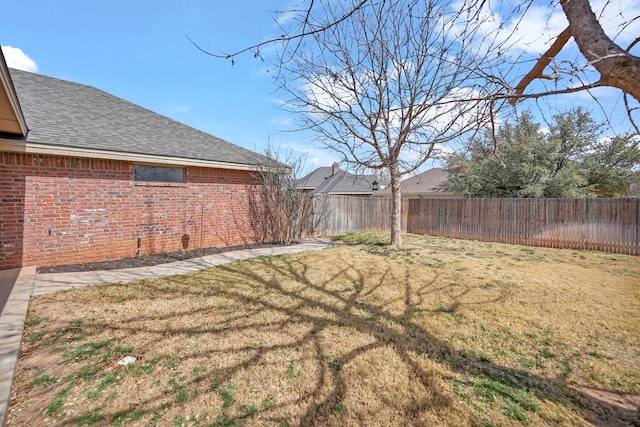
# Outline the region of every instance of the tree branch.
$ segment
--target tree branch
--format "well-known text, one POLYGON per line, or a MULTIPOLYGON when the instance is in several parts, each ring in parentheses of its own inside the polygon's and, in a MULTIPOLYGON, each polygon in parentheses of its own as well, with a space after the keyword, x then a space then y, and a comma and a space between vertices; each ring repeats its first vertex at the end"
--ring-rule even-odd
POLYGON ((634 108, 631 107, 628 97, 627 93, 624 94, 624 99, 625 107, 627 111, 627 115, 629 120, 634 128, 636 132, 640 134, 640 128, 633 118, 632 113, 633 111, 638 109, 638 107, 634 108))
MULTIPOLYGON (((189 36, 185 36, 197 49, 206 54, 213 57, 223 59, 232 59, 237 56, 249 51, 258 51, 263 46, 279 42, 285 42, 294 40, 321 33, 339 24, 347 19, 366 4, 370 0, 361 0, 361 2, 341 17, 323 26, 310 31, 302 31, 296 34, 289 36, 283 35, 279 37, 266 40, 247 47, 230 54, 215 54, 210 51, 203 48, 194 41, 189 36)), ((304 19, 305 27, 308 23, 308 19, 313 5, 313 0, 307 11, 307 18, 304 19)))
POLYGON ((589 62, 600 74, 600 84, 618 88, 632 96, 640 103, 640 57, 635 56, 615 44, 606 34, 592 10, 588 0, 560 0, 561 5, 570 23, 571 32, 581 52, 589 62))
POLYGON ((515 105, 521 98, 520 97, 526 88, 534 79, 542 77, 544 69, 551 61, 563 48, 571 37, 571 30, 568 26, 556 39, 552 45, 540 58, 536 64, 532 69, 520 82, 516 87, 515 93, 515 97, 509 101, 511 105, 515 105))

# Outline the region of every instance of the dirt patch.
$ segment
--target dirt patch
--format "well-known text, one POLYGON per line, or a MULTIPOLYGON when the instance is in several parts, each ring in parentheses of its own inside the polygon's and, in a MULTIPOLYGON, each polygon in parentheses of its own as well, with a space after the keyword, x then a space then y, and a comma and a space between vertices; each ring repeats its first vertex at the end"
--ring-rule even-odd
POLYGON ((600 425, 605 426, 630 426, 628 425, 640 426, 640 395, 624 394, 608 391, 586 386, 577 387, 577 390, 593 404, 595 408, 599 408, 599 417, 600 425))

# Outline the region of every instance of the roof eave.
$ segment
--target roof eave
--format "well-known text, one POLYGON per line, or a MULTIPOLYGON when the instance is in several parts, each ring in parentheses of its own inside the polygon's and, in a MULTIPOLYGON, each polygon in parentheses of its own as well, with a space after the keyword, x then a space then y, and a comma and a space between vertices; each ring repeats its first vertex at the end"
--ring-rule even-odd
POLYGON ((265 170, 263 166, 252 164, 246 164, 176 157, 113 151, 100 150, 27 142, 17 140, 0 138, 0 151, 33 154, 40 154, 101 159, 118 160, 133 162, 170 165, 183 166, 188 166, 253 171, 265 170))
POLYGON ((334 195, 349 195, 366 196, 370 196, 374 194, 372 191, 368 192, 362 191, 363 192, 353 191, 352 192, 346 191, 330 191, 323 194, 334 195))
POLYGON ((3 55, 0 50, 0 112, 5 112, 10 119, 0 119, 0 131, 12 134, 19 135, 23 137, 27 135, 28 130, 26 122, 16 94, 9 70, 3 55))

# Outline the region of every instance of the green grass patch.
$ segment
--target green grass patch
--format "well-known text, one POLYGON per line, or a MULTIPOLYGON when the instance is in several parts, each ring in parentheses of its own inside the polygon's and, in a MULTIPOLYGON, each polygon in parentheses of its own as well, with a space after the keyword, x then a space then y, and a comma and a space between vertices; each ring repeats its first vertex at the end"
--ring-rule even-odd
POLYGON ((209 426, 212 427, 236 427, 240 425, 238 420, 232 419, 225 415, 218 415, 209 426))
POLYGON ((55 377, 49 374, 45 371, 37 371, 33 378, 29 383, 31 385, 43 389, 48 387, 58 382, 58 378, 55 377))
POLYGON ((332 414, 337 415, 344 415, 348 413, 348 406, 343 403, 339 403, 335 405, 334 405, 331 410, 332 414))
POLYGON ((388 233, 362 232, 355 233, 351 233, 335 236, 334 240, 343 242, 347 244, 354 245, 361 245, 379 247, 389 246, 391 243, 390 237, 388 233))
POLYGON ((122 377, 118 374, 114 373, 109 373, 102 379, 98 387, 98 390, 102 391, 106 389, 112 385, 117 383, 121 381, 122 377))
POLYGON ((104 409, 103 407, 97 407, 87 414, 83 416, 79 417, 78 422, 77 420, 77 425, 81 427, 84 426, 90 426, 101 422, 105 420, 106 416, 102 413, 104 409))
POLYGON ((102 350, 112 344, 112 340, 107 340, 103 341, 89 343, 84 343, 74 348, 64 351, 62 358, 62 362, 67 364, 82 361, 100 354, 102 350))
POLYGON ((548 359, 555 359, 556 357, 556 355, 551 351, 547 348, 543 348, 540 352, 540 354, 543 358, 548 359))
POLYGON ((244 417, 249 417, 253 418, 258 414, 259 410, 258 406, 254 404, 249 404, 251 405, 242 405, 240 408, 241 412, 242 412, 244 417))
POLYGON ((28 342, 33 343, 41 340, 47 335, 46 332, 38 332, 31 334, 28 339, 28 342))
POLYGON ((228 408, 232 406, 235 402, 235 395, 234 397, 235 388, 234 383, 228 382, 220 389, 219 393, 223 401, 223 408, 228 408))
POLYGON ((62 409, 66 402, 70 394, 73 387, 73 383, 67 387, 63 389, 56 393, 55 397, 48 405, 45 410, 45 414, 54 414, 58 413, 62 409))
POLYGON ((83 365, 76 371, 67 376, 66 378, 73 377, 87 381, 94 381, 101 371, 101 367, 96 363, 88 363, 83 365))
POLYGON ((126 345, 118 345, 111 351, 116 354, 130 354, 134 352, 135 350, 132 346, 126 345))
POLYGON ((609 356, 603 353, 596 351, 590 351, 586 354, 596 359, 605 360, 610 360, 613 359, 609 356))
POLYGON ((132 412, 122 412, 117 414, 112 418, 111 423, 113 425, 119 426, 129 422, 135 422, 140 420, 148 413, 143 410, 136 410, 132 412))
POLYGON ((302 373, 302 369, 294 360, 290 360, 288 364, 287 369, 287 374, 288 378, 292 379, 300 377, 302 373))
POLYGON ((164 364, 163 366, 168 369, 174 370, 182 364, 182 361, 181 361, 177 359, 168 359, 164 364))
POLYGON ((35 317, 31 318, 27 318, 25 321, 25 326, 30 327, 36 326, 42 323, 43 321, 43 319, 35 317))
POLYGON ((538 410, 539 404, 531 393, 525 390, 502 383, 493 379, 483 378, 476 382, 473 388, 474 394, 491 404, 499 402, 501 403, 504 413, 510 418, 525 424, 529 422, 526 411, 530 411, 534 412, 538 410))

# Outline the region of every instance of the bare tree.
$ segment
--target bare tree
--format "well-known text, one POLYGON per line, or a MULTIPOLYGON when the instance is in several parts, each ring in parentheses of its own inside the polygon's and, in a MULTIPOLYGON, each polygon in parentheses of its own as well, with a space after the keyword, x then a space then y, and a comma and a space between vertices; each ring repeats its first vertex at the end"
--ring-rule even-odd
POLYGON ((480 128, 490 120, 490 103, 484 101, 497 89, 482 72, 500 59, 487 49, 482 59, 476 54, 480 24, 467 19, 463 12, 451 12, 448 0, 410 0, 353 2, 316 2, 314 16, 307 16, 299 23, 309 30, 306 37, 295 41, 295 46, 286 46, 278 60, 277 85, 285 95, 285 108, 295 113, 303 128, 314 132, 317 140, 335 152, 356 171, 372 170, 388 173, 391 181, 392 201, 391 233, 393 246, 401 246, 401 204, 400 181, 403 176, 413 172, 439 153, 443 147, 480 128))
MULTIPOLYGON (((638 130, 631 113, 639 108, 631 105, 627 95, 639 102, 640 73, 638 69, 640 59, 630 52, 640 38, 625 47, 618 46, 604 31, 588 0, 555 0, 550 3, 551 10, 560 6, 569 23, 546 52, 537 59, 516 53, 518 20, 540 5, 531 0, 520 0, 516 4, 486 0, 461 0, 455 3, 443 0, 351 0, 340 2, 325 0, 302 0, 300 9, 286 11, 295 17, 282 25, 282 36, 224 55, 212 55, 233 60, 239 54, 249 51, 262 58, 261 48, 272 43, 281 47, 274 75, 279 88, 289 95, 286 106, 300 117, 304 128, 315 131, 319 141, 338 153, 357 169, 388 170, 393 196, 392 245, 400 246, 400 178, 418 168, 435 155, 441 146, 490 122, 495 130, 495 121, 505 100, 515 105, 518 101, 609 86, 623 90, 630 121, 638 130), (573 36, 583 60, 557 58, 573 36), (522 77, 522 65, 533 59, 534 67, 522 77), (495 5, 504 9, 495 14, 495 5), (543 83, 534 87, 534 81, 543 83)), ((633 25, 638 16, 625 18, 622 27, 633 25)))

